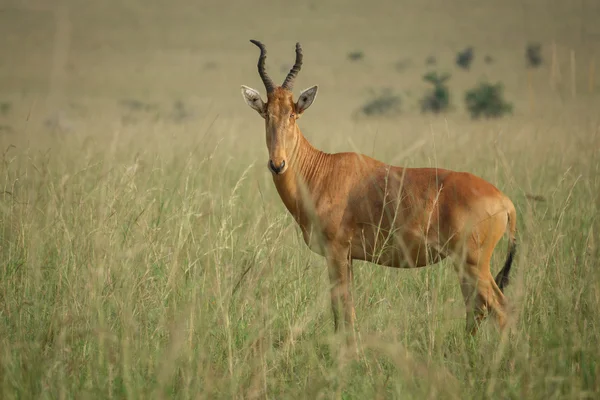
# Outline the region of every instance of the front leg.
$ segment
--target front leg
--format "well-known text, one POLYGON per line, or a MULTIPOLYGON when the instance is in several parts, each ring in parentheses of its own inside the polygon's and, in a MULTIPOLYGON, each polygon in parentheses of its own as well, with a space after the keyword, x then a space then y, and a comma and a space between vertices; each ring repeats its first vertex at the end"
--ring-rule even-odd
POLYGON ((336 334, 341 331, 347 335, 348 344, 355 344, 354 328, 355 314, 355 310, 351 291, 352 275, 352 262, 348 249, 331 249, 327 257, 328 269, 331 287, 331 301, 334 319, 334 326, 336 334), (339 318, 343 313, 343 321, 339 318))

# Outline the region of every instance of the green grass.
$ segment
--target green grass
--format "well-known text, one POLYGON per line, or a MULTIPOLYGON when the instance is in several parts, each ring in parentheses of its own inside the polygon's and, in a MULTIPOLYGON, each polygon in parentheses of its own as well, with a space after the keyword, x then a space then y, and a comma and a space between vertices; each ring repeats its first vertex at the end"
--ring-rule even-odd
MULTIPOLYGON (((240 398, 445 399, 600 399, 600 221, 600 146, 598 80, 591 84, 589 70, 598 60, 597 11, 590 3, 534 1, 450 2, 399 2, 395 1, 298 4, 242 1, 226 9, 219 2, 100 1, 9 1, 0 7, 0 125, 0 399, 240 398), (240 83, 265 91, 256 72, 257 51, 247 39, 262 39, 269 48, 267 68, 277 82, 284 80, 279 68, 293 61, 293 43, 301 40, 306 58, 295 89, 319 84, 319 97, 299 123, 310 142, 327 151, 357 150, 395 165, 445 167, 474 173, 492 182, 514 201, 518 215, 518 251, 507 293, 516 317, 510 336, 503 337, 489 319, 474 340, 464 338, 465 312, 456 274, 448 263, 417 270, 397 270, 356 262, 354 288, 360 356, 357 361, 344 362, 333 329, 325 261, 307 249, 294 222, 281 203, 267 170, 263 122, 240 99, 240 83), (420 114, 418 99, 428 88, 422 80, 427 56, 452 75, 450 90, 461 93, 481 79, 503 82, 515 113, 503 119, 471 121, 462 106, 441 117, 420 114), (387 87, 402 98, 402 113, 390 118, 351 118, 373 88, 387 87), (528 72, 524 60, 524 43, 541 42, 545 64, 528 72), (473 45, 478 55, 468 73, 454 67, 455 51, 473 45), (360 47, 367 55, 359 62, 349 62, 347 53, 360 47), (415 60, 398 74, 397 60, 415 60), (494 57, 494 64, 483 63, 484 53, 494 57)), ((493 257, 493 274, 500 269, 507 252, 504 238, 493 257)))
MULTIPOLYGON (((411 157, 411 164, 424 164, 434 155, 440 164, 461 166, 493 181, 513 198, 519 213, 519 251, 508 293, 518 319, 509 337, 502 337, 492 322, 486 323, 475 340, 464 339, 464 307, 454 272, 447 263, 420 270, 397 270, 355 262, 355 287, 360 345, 360 360, 343 363, 333 329, 325 262, 306 248, 291 217, 281 205, 264 166, 255 160, 265 158, 262 139, 244 153, 234 141, 209 140, 210 135, 180 136, 174 141, 158 132, 139 142, 140 127, 124 127, 119 135, 77 134, 44 138, 40 132, 24 139, 4 137, 0 203, 0 370, 2 398, 404 398, 595 398, 600 392, 599 340, 600 276, 597 245, 600 160, 593 157, 598 140, 593 130, 551 132, 553 143, 537 147, 534 129, 501 141, 496 150, 489 146, 490 139, 481 133, 497 125, 466 126, 470 151, 461 154, 456 136, 411 157), (546 202, 527 201, 525 187, 545 196, 546 202), (238 151, 241 157, 226 157, 238 151)), ((493 270, 497 272, 506 254, 505 239, 495 253, 493 270)), ((375 156, 390 160, 384 150, 375 156)))

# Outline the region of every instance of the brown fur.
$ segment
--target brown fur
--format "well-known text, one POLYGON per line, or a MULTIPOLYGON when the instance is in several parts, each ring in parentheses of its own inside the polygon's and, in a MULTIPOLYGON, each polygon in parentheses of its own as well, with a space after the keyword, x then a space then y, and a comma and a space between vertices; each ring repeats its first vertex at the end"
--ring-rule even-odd
MULTIPOLYGON (((301 228, 305 242, 314 251, 326 257, 332 286, 331 297, 336 331, 341 328, 340 311, 346 328, 354 332, 355 313, 350 288, 352 277, 352 260, 365 260, 381 265, 399 268, 424 267, 451 256, 457 270, 467 310, 467 330, 474 334, 487 308, 493 312, 501 328, 506 325, 506 299, 490 271, 490 262, 493 250, 505 232, 509 231, 511 243, 515 242, 516 214, 514 204, 493 185, 469 173, 431 168, 404 168, 388 165, 367 156, 351 152, 328 154, 314 148, 301 133, 296 121, 305 109, 299 107, 288 90, 278 87, 268 95, 268 102, 255 109, 265 118, 266 139, 270 160, 276 166, 285 165, 280 173, 273 172, 273 181, 284 204, 301 228)), ((508 282, 509 261, 499 275, 508 282)))

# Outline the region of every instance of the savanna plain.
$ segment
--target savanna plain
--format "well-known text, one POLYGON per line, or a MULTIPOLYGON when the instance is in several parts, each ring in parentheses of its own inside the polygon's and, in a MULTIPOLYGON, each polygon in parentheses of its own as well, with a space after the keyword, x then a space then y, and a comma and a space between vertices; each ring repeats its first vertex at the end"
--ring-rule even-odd
MULTIPOLYGON (((440 398, 591 399, 600 397, 600 220, 600 83, 594 70, 600 69, 600 8, 595 1, 310 1, 306 2, 230 1, 3 1, 0 7, 0 398, 35 398, 394 398, 409 399, 440 398), (358 151, 388 163, 410 167, 434 166, 472 172, 493 183, 513 200, 518 214, 518 250, 507 295, 512 311, 511 329, 503 335, 489 318, 474 338, 465 336, 465 310, 456 274, 449 261, 421 269, 397 270, 355 261, 353 290, 356 306, 359 355, 355 361, 341 357, 342 342, 334 335, 326 262, 306 248, 297 226, 281 202, 270 178, 263 120, 245 104, 239 92, 242 83, 265 93, 256 69, 258 50, 248 39, 262 40, 268 47, 267 70, 279 84, 293 63, 296 40, 304 46, 304 64, 296 82, 296 90, 319 84, 319 96, 298 122, 306 138, 326 152, 358 151), (483 80, 502 82, 514 112, 501 118, 472 120, 464 107, 464 92, 483 80), (419 100, 430 87, 421 77, 430 70, 450 74, 451 110, 441 114, 421 113, 419 100), (364 105, 384 92, 399 100, 394 114, 365 116, 364 105), (541 43, 542 65, 528 68, 524 51, 529 42, 541 43), (475 57, 468 71, 455 65, 456 52, 473 45, 475 57)), ((501 240, 492 261, 492 274, 498 271, 506 258, 507 239, 501 240)))

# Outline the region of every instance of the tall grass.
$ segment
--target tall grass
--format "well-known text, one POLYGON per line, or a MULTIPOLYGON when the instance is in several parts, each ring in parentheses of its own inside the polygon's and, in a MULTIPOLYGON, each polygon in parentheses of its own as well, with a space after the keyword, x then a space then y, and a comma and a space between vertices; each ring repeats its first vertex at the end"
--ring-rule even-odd
MULTIPOLYGON (((465 313, 456 275, 446 262, 420 270, 396 270, 355 262, 354 294, 357 308, 360 354, 358 361, 349 362, 340 357, 340 342, 334 337, 325 262, 306 248, 294 222, 281 205, 258 153, 264 158, 262 137, 246 153, 232 140, 206 141, 204 136, 169 138, 168 134, 145 134, 133 125, 103 135, 77 133, 67 136, 4 137, 0 184, 0 373, 2 398, 417 398, 596 398, 600 393, 600 271, 598 264, 600 169, 598 132, 593 125, 580 130, 566 125, 554 129, 541 120, 533 129, 517 121, 508 134, 497 125, 464 123, 465 136, 442 140, 411 157, 412 163, 423 165, 434 155, 438 164, 471 171, 493 181, 515 201, 519 215, 519 251, 508 293, 516 317, 510 335, 502 337, 490 321, 473 341, 464 335, 465 313), (545 196, 545 203, 527 199, 529 191, 545 196), (539 129, 547 140, 540 143, 539 129)), ((505 258, 506 248, 504 240, 494 256, 494 273, 505 258)), ((394 158, 389 146, 374 155, 387 161, 394 158)))

